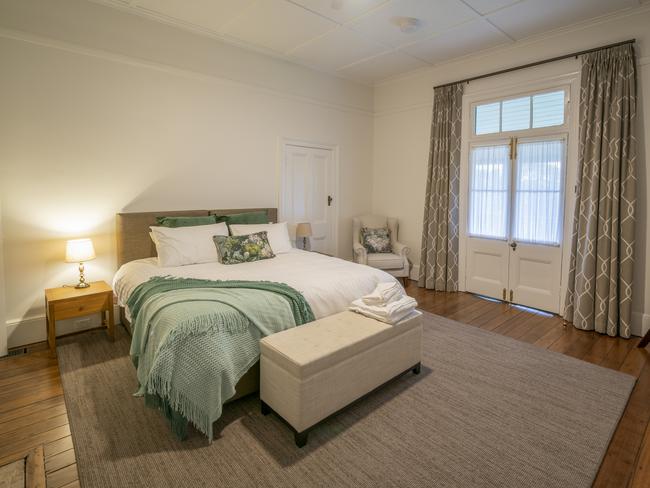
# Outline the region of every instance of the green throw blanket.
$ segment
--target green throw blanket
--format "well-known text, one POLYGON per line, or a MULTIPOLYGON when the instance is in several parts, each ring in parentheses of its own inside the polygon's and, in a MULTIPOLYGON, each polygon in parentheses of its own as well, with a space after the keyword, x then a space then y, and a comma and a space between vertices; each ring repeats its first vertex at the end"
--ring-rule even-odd
POLYGON ((212 425, 221 415, 223 403, 235 394, 235 386, 239 380, 259 358, 259 341, 262 337, 315 320, 313 312, 301 293, 284 284, 269 282, 235 281, 217 281, 163 277, 154 277, 137 287, 129 297, 127 302, 132 320, 131 358, 136 368, 140 387, 137 394, 145 396, 147 405, 159 407, 171 421, 174 432, 180 437, 185 437, 188 421, 212 440, 212 425))

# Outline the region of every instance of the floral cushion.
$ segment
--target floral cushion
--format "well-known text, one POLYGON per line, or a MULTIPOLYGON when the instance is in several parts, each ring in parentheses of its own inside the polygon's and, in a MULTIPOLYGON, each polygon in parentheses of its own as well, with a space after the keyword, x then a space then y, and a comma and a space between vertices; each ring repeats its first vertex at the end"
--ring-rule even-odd
POLYGON ((362 237, 362 243, 368 252, 369 253, 391 253, 392 251, 390 236, 390 230, 387 228, 368 228, 364 227, 361 231, 362 237))
POLYGON ((238 236, 215 236, 213 237, 217 250, 220 264, 234 264, 257 261, 264 259, 274 258, 275 256, 269 243, 266 231, 251 234, 238 236))

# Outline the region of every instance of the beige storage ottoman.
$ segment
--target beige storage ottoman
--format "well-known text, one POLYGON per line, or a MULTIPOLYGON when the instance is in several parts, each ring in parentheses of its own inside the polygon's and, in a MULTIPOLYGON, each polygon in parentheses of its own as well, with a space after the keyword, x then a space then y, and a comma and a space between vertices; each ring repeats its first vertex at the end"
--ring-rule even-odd
POLYGON ((410 370, 417 374, 420 370, 422 332, 421 313, 417 312, 397 325, 387 324, 350 311, 346 311, 266 337, 261 340, 260 377, 260 395, 263 415, 274 411, 288 423, 294 431, 296 444, 301 447, 306 444, 309 429, 319 422, 395 377, 410 370))

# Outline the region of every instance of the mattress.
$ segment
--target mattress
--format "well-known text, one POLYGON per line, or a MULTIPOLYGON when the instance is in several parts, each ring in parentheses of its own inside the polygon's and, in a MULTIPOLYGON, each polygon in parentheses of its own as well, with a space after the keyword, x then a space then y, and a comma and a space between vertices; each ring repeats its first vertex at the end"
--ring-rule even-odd
MULTIPOLYGON (((275 258, 248 263, 225 265, 216 262, 176 267, 159 267, 156 258, 149 258, 132 261, 123 265, 116 274, 113 281, 113 287, 120 306, 124 307, 131 292, 140 284, 155 276, 167 276, 216 280, 234 280, 271 281, 284 283, 301 292, 309 303, 317 319, 346 310, 352 301, 373 291, 378 283, 397 281, 394 277, 383 271, 367 266, 313 252, 293 249, 289 252, 278 254, 275 258)), ((127 307, 126 314, 130 321, 130 315, 127 307)))

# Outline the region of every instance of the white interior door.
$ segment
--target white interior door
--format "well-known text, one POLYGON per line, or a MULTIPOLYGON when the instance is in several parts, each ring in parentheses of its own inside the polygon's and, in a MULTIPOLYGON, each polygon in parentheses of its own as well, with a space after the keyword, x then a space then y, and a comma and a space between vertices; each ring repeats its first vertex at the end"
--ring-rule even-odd
POLYGON ((297 224, 303 222, 310 222, 312 229, 311 250, 333 255, 335 254, 334 223, 335 219, 334 208, 336 201, 335 195, 336 171, 333 150, 321 148, 289 144, 285 144, 282 171, 282 179, 280 205, 280 219, 291 224, 297 224))
POLYGON ((503 140, 472 146, 470 150, 469 206, 467 242, 466 285, 468 291, 552 312, 559 313, 562 251, 562 240, 566 136, 549 136, 514 140, 509 144, 503 140))

